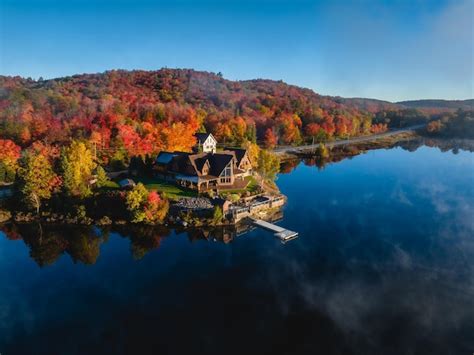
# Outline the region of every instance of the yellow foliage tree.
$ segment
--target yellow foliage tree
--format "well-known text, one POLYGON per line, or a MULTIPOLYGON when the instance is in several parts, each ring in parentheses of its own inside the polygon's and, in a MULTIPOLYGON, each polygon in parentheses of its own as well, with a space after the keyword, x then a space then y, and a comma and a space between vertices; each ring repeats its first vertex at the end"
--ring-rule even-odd
POLYGON ((260 149, 258 145, 247 140, 242 145, 242 147, 246 149, 253 169, 257 169, 258 167, 258 163, 260 151, 260 149))
POLYGON ((65 190, 68 195, 83 198, 89 196, 91 193, 91 181, 93 178, 93 172, 97 165, 94 161, 93 153, 83 142, 73 141, 70 146, 63 150, 61 156, 61 165, 63 176, 63 185, 65 190))

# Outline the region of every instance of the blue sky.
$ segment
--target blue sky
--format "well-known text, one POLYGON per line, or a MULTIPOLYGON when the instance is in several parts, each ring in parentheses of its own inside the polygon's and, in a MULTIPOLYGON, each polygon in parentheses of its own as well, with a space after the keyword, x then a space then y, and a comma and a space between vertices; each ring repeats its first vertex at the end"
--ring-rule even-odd
POLYGON ((473 97, 473 0, 345 0, 322 1, 292 0, 208 0, 204 1, 118 0, 0 0, 0 74, 50 78, 81 73, 100 72, 111 69, 129 69, 190 68, 223 73, 225 78, 241 80, 256 78, 268 78, 310 88, 322 94, 350 97, 370 97, 394 101, 406 99, 431 98, 464 99, 473 97))

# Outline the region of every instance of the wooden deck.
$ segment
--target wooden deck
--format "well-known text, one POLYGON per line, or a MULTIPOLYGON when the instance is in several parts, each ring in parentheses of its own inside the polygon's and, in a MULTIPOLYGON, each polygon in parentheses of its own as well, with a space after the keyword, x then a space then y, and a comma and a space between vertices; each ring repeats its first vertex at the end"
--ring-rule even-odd
POLYGON ((254 226, 260 227, 269 231, 274 232, 274 235, 284 242, 294 239, 298 237, 298 233, 294 231, 289 230, 272 223, 267 222, 259 219, 250 218, 251 221, 254 226))

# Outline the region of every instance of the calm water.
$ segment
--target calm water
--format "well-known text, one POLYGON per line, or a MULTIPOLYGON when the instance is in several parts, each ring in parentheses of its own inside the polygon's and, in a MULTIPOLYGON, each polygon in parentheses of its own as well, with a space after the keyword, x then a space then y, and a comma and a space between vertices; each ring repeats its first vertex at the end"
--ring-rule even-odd
POLYGON ((299 238, 283 245, 269 233, 255 230, 234 238, 205 232, 179 233, 158 229, 123 229, 119 231, 73 228, 8 227, 0 237, 0 351, 1 355, 22 354, 97 354, 101 353, 224 354, 472 354, 474 346, 474 154, 462 150, 457 154, 424 147, 412 152, 398 149, 374 151, 319 169, 300 163, 291 173, 279 175, 278 185, 289 198, 281 225, 300 232, 299 238))

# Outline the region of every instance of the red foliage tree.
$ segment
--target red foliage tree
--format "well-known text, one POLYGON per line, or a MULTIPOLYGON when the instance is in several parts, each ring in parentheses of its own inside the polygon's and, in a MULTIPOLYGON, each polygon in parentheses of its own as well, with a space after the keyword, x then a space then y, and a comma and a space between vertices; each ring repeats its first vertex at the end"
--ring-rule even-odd
POLYGON ((264 143, 265 147, 270 149, 275 147, 276 146, 278 142, 278 138, 275 134, 273 130, 270 128, 268 128, 265 132, 264 139, 264 143))

